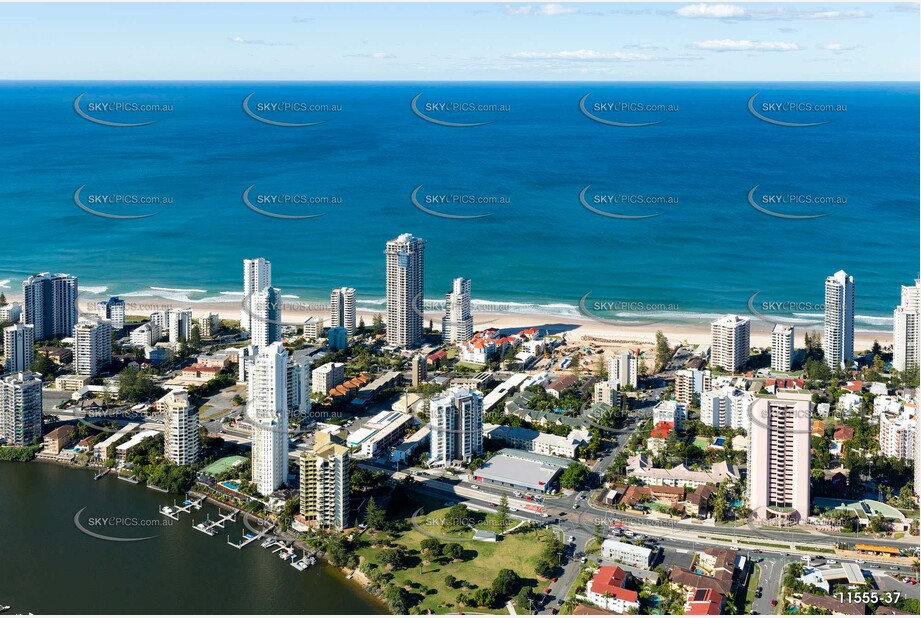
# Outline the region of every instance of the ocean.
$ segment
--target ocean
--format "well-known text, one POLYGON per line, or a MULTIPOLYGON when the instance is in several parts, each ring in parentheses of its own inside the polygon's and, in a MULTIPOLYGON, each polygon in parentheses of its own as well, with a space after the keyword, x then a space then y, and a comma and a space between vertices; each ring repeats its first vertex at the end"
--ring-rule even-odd
POLYGON ((475 310, 577 316, 586 305, 611 316, 654 315, 665 321, 699 322, 724 313, 745 313, 753 294, 761 307, 807 320, 821 314, 825 277, 843 268, 855 278, 857 329, 888 330, 901 286, 919 276, 919 87, 909 83, 211 83, 7 82, 0 84, 0 208, 5 241, 0 246, 0 291, 17 296, 22 278, 41 270, 76 274, 84 294, 164 298, 188 304, 240 300, 242 258, 262 256, 273 262, 273 282, 289 298, 326 303, 331 287, 356 287, 359 309, 384 309, 384 244, 404 231, 426 239, 425 298, 442 300, 455 276, 471 278, 475 310), (758 118, 747 106, 756 93, 753 110, 765 118, 817 126, 789 127, 758 118), (153 215, 118 220, 91 214, 88 210, 109 215, 153 215), (112 123, 151 123, 127 127, 101 124, 85 117, 112 123), (633 124, 649 126, 612 126, 603 120, 633 124))

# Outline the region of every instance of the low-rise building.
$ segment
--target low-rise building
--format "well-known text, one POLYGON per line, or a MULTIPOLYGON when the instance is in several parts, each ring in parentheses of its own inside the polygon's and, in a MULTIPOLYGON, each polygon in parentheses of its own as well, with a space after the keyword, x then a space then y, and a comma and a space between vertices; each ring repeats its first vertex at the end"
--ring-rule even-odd
POLYGON ((612 539, 606 539, 602 544, 602 556, 607 559, 620 562, 626 565, 646 569, 652 564, 653 556, 653 550, 641 545, 634 545, 630 543, 626 543, 612 539))
POLYGON ((638 612, 639 608, 638 592, 624 588, 627 578, 627 572, 617 566, 603 566, 596 571, 586 586, 586 598, 592 604, 609 611, 622 614, 638 612))
POLYGON ((540 494, 548 493, 558 488, 558 478, 570 462, 564 459, 512 449, 503 449, 484 463, 484 465, 473 473, 475 481, 526 492, 540 494))
POLYGON ((671 423, 679 431, 682 427, 684 422, 687 418, 687 405, 675 400, 665 400, 657 403, 653 409, 653 424, 656 425, 662 422, 671 423))
POLYGON ((740 474, 736 467, 724 461, 715 463, 709 472, 705 471, 692 470, 683 464, 667 469, 653 467, 645 456, 636 455, 628 459, 626 472, 626 476, 636 478, 647 484, 655 484, 676 487, 695 488, 701 485, 717 485, 725 481, 733 483, 740 481, 740 474))
POLYGON ((43 450, 53 454, 57 454, 72 443, 78 433, 73 425, 63 425, 47 433, 43 438, 43 450))

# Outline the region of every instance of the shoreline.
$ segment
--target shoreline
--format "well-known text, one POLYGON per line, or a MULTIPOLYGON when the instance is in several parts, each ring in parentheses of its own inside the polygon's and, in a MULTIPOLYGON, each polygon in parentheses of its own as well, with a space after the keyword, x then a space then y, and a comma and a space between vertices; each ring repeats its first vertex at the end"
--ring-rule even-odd
MULTIPOLYGON (((365 582, 369 583, 359 567, 353 570, 353 577, 348 577, 348 567, 337 568, 332 566, 324 556, 319 555, 320 551, 310 547, 310 550, 317 553, 316 557, 318 561, 322 560, 328 570, 336 572, 346 584, 356 587, 389 613, 389 607, 381 596, 372 592, 365 582)), ((36 457, 31 460, 22 462, 0 462, 1 463, 46 464, 76 470, 95 471, 105 466, 77 465, 69 461, 46 459, 40 459, 36 457)), ((207 494, 195 490, 197 483, 188 491, 204 497, 206 502, 218 508, 237 508, 219 501, 207 494)), ((273 534, 290 542, 296 547, 300 541, 302 551, 309 547, 295 537, 291 537, 287 531, 278 531, 273 534)), ((240 510, 242 517, 250 517, 257 520, 264 526, 267 520, 251 513, 240 510)), ((150 485, 144 484, 142 488, 169 495, 176 495, 150 485)))
MULTIPOLYGON (((698 320, 652 319, 622 320, 536 312, 478 312, 473 309, 474 330, 497 328, 506 332, 514 332, 533 327, 545 328, 551 334, 567 333, 573 337, 586 337, 605 340, 614 345, 642 347, 654 345, 656 331, 661 330, 672 343, 680 342, 695 345, 710 344, 710 323, 717 314, 704 314, 698 320)), ((126 316, 147 316, 150 312, 172 308, 192 308, 193 317, 199 317, 207 313, 215 313, 223 320, 239 321, 243 303, 237 301, 217 302, 186 302, 154 297, 131 297, 126 299, 126 316)), ((325 324, 329 323, 329 306, 320 300, 316 302, 292 300, 282 305, 282 321, 287 324, 301 325, 308 317, 323 319, 325 324)), ((855 329, 854 342, 856 352, 870 349, 876 340, 884 347, 892 345, 893 335, 891 327, 855 329)), ((769 347, 774 323, 763 320, 747 312, 736 313, 751 320, 751 347, 769 347)), ((822 317, 812 319, 779 317, 778 322, 794 326, 797 338, 802 346, 803 333, 823 332, 822 317)), ((356 308, 356 320, 363 318, 369 327, 374 316, 387 314, 383 305, 380 310, 356 308)), ((424 321, 440 324, 444 311, 424 311, 424 321)), ((21 297, 7 296, 9 302, 21 302, 21 297)))

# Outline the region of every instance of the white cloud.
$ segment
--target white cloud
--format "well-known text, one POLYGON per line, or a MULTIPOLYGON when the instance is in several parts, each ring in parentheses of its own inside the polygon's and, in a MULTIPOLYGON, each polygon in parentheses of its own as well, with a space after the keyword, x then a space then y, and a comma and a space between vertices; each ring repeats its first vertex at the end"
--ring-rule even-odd
POLYGON ((349 54, 349 57, 363 58, 380 59, 392 59, 397 58, 395 54, 387 52, 376 52, 372 53, 367 53, 349 54))
POLYGON ((505 5, 503 10, 506 15, 533 15, 554 16, 575 14, 579 12, 578 8, 571 6, 550 3, 537 6, 527 5, 505 5))
POLYGON ((504 8, 504 13, 508 15, 527 15, 532 14, 534 8, 530 5, 506 5, 504 8))
POLYGON ((741 18, 746 16, 749 12, 744 7, 728 4, 695 4, 685 6, 677 10, 676 14, 681 17, 696 18, 709 18, 718 19, 741 18))
POLYGON ((228 38, 233 44, 267 46, 291 46, 291 43, 281 43, 257 39, 248 39, 238 36, 228 38))
POLYGON ((858 45, 846 45, 838 43, 831 43, 820 46, 823 50, 838 54, 859 49, 861 47, 858 45))
POLYGON ((578 8, 570 6, 566 6, 559 4, 545 4, 540 7, 538 12, 542 15, 551 16, 571 14, 578 13, 578 8))
POLYGON ((693 43, 692 48, 700 50, 720 52, 731 51, 765 51, 776 52, 797 51, 801 49, 800 46, 794 43, 770 41, 759 41, 724 39, 712 39, 693 43))
POLYGON ((593 50, 582 49, 582 50, 551 52, 517 52, 511 55, 512 58, 523 60, 556 60, 580 62, 589 61, 607 61, 626 62, 649 61, 656 60, 657 58, 643 54, 616 52, 605 53, 593 50))
POLYGON ((858 10, 856 11, 806 11, 795 14, 794 18, 813 20, 831 20, 868 18, 872 15, 866 11, 858 10))

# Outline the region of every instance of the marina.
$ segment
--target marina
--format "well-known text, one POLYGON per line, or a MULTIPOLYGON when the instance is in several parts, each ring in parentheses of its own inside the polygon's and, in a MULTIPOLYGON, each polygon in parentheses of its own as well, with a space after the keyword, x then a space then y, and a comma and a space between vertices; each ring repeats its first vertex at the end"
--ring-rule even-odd
POLYGON ((213 536, 217 534, 217 529, 223 528, 227 522, 236 521, 236 516, 239 511, 235 509, 230 513, 222 515, 219 519, 212 521, 209 514, 204 522, 200 522, 196 524, 193 519, 193 528, 210 536, 213 536))
POLYGON ((175 504, 171 507, 166 505, 160 506, 160 513, 176 521, 180 519, 180 514, 185 513, 190 513, 192 509, 200 510, 205 499, 205 496, 199 496, 190 500, 187 495, 187 498, 181 506, 175 504))

